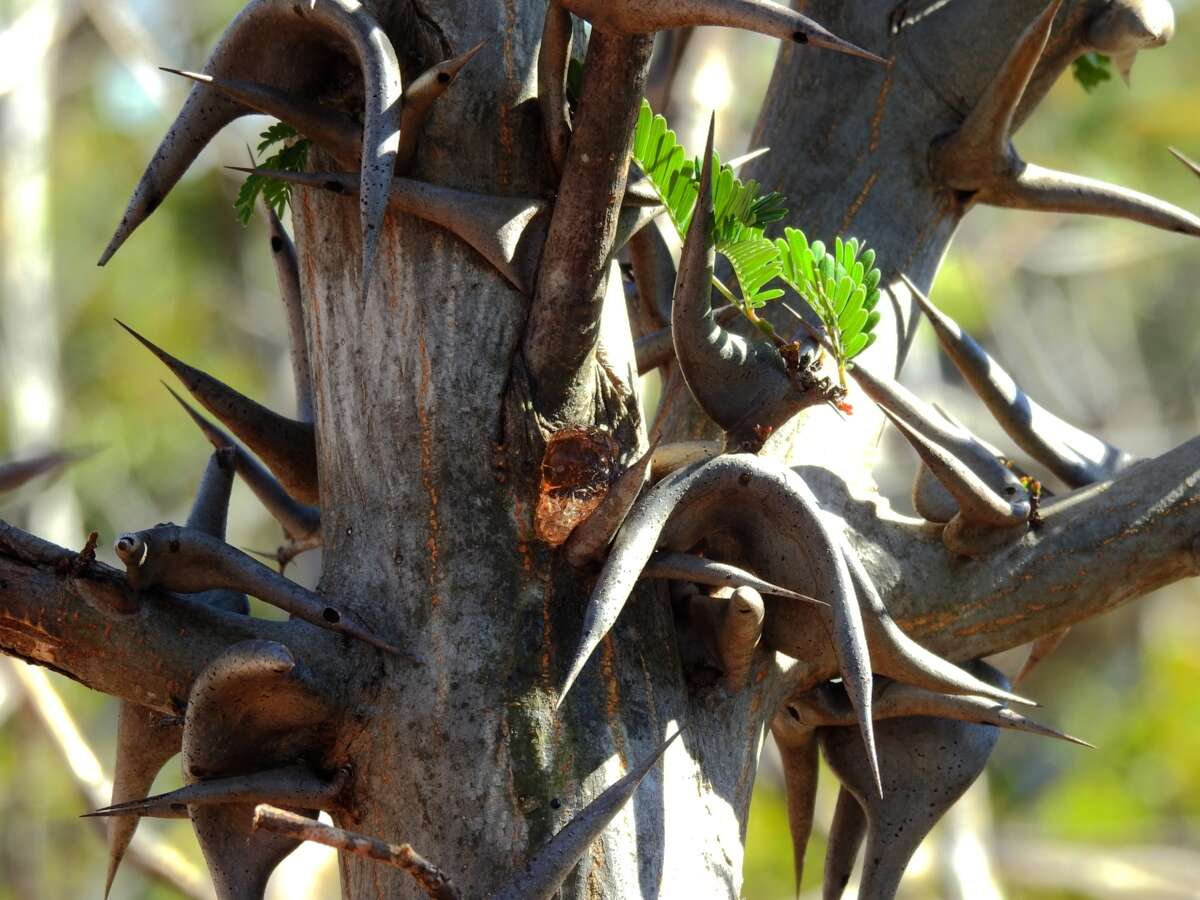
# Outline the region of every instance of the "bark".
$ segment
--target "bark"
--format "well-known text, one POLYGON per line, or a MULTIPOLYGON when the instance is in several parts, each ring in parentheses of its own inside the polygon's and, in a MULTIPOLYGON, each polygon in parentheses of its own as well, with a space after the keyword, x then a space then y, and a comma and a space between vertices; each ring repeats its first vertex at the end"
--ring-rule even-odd
MULTIPOLYGON (((361 296, 359 208, 352 198, 298 186, 293 209, 313 392, 324 560, 319 591, 388 642, 420 651, 419 667, 306 625, 245 619, 166 594, 135 595, 121 576, 92 564, 79 570, 65 551, 0 541, 0 649, 54 667, 98 689, 167 712, 178 712, 201 667, 231 645, 252 638, 283 642, 340 715, 320 749, 323 761, 351 772, 337 824, 393 844, 408 842, 472 897, 495 891, 576 812, 686 722, 687 729, 566 882, 565 898, 737 896, 750 794, 766 725, 789 690, 836 674, 832 649, 797 637, 778 604, 768 604, 763 642, 795 649, 805 660, 759 653, 741 692, 689 684, 665 588, 640 588, 560 709, 555 691, 574 652, 595 570, 577 570, 534 536, 539 464, 550 427, 568 423, 606 426, 632 462, 646 447, 624 301, 588 243, 559 236, 552 271, 565 281, 523 295, 447 231, 394 211, 385 222, 370 290, 361 296), (556 373, 543 335, 565 325, 574 368, 556 373), (546 372, 555 379, 550 417, 537 405, 546 372), (567 286, 576 301, 561 320, 547 314, 567 286)), ((820 405, 774 434, 765 451, 794 463, 825 508, 841 518, 897 621, 930 648, 957 660, 1001 650, 1089 617, 1163 583, 1196 573, 1198 443, 1188 444, 1046 511, 1046 525, 981 561, 954 559, 929 527, 895 516, 875 493, 866 464, 880 421, 860 394, 847 423, 820 405)), ((894 59, 890 66, 784 44, 753 144, 775 147, 746 173, 793 198, 793 220, 815 238, 853 232, 877 249, 890 285, 901 270, 926 289, 971 198, 937 187, 927 163, 931 142, 957 125, 1039 6, 1034 0, 958 1, 894 36, 889 31, 890 0, 812 0, 804 12, 861 46, 894 59)), ((408 81, 431 65, 489 40, 431 111, 409 177, 455 188, 504 196, 550 197, 555 187, 534 91, 544 4, 538 0, 448 0, 435 4, 378 1, 370 5, 395 42, 408 81)), ((1081 47, 1084 24, 1101 2, 1070 3, 1021 110, 1026 114, 1081 47)), ((344 854, 341 860, 345 897, 421 896, 405 873, 344 854)), ((907 292, 894 284, 870 361, 876 370, 897 369, 915 321, 907 292)), ((656 430, 677 438, 711 433, 673 368, 656 430)), ((621 159, 607 159, 590 203, 591 222, 609 241, 624 174, 621 159)), ((603 45, 644 63, 642 40, 623 38, 603 45)), ((796 579, 783 569, 753 573, 789 587, 796 579)))

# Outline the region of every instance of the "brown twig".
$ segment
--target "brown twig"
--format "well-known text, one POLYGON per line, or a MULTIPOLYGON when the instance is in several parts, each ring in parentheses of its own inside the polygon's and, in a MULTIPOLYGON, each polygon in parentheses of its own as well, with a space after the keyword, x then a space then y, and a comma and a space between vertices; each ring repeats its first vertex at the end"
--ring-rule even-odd
POLYGON ((396 845, 329 825, 265 804, 258 804, 255 809, 253 824, 255 830, 263 829, 305 841, 311 841, 400 869, 412 876, 429 896, 438 900, 459 900, 459 892, 447 876, 436 866, 424 858, 407 843, 396 845))

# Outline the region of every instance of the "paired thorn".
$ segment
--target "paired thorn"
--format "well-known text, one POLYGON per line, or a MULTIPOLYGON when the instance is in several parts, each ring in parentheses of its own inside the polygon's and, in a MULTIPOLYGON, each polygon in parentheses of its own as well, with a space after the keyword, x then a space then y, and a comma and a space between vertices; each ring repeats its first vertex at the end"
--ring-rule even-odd
POLYGON ((812 833, 818 778, 818 751, 814 732, 809 728, 797 728, 785 710, 776 714, 770 725, 781 758, 784 774, 789 833, 792 845, 795 892, 798 897, 803 874, 805 853, 812 833))
POLYGON ((1015 115, 1047 43, 1062 0, 1053 0, 1025 31, 957 131, 934 144, 931 159, 934 177, 946 187, 970 195, 972 202, 1029 210, 1097 215, 1128 219, 1171 231, 1200 237, 1200 220, 1188 212, 1147 195, 1083 177, 1049 170, 1022 161, 1010 142, 1015 115))
POLYGON ((1014 685, 1020 685, 1044 659, 1052 654, 1063 641, 1071 629, 1067 627, 1043 636, 1033 642, 1028 655, 1021 668, 1013 680, 1014 685))
POLYGON ((712 186, 713 142, 715 117, 710 119, 698 196, 681 253, 671 310, 671 328, 675 352, 685 382, 703 412, 726 432, 727 447, 758 450, 765 436, 802 409, 826 399, 824 393, 806 379, 813 361, 801 359, 797 372, 792 373, 776 346, 759 333, 746 339, 717 323, 711 301, 715 251, 712 234, 714 212, 712 186))
POLYGON ((940 310, 902 273, 903 279, 932 326, 941 347, 998 423, 1016 444, 1073 488, 1109 479, 1136 461, 1129 454, 1062 420, 1033 401, 998 363, 952 319, 940 310))
POLYGON ((570 115, 566 95, 566 81, 572 38, 572 24, 570 15, 558 0, 551 0, 547 5, 537 64, 537 90, 542 119, 542 127, 551 161, 555 171, 561 176, 565 166, 571 137, 570 115))
POLYGON ((297 252, 294 243, 271 206, 264 202, 263 206, 268 220, 270 247, 278 285, 288 327, 290 356, 297 399, 297 419, 303 422, 313 422, 313 387, 297 252))
POLYGON ((1175 148, 1168 147, 1169 151, 1194 174, 1200 177, 1200 164, 1194 161, 1175 148))
POLYGON ((772 533, 748 544, 742 554, 753 567, 760 561, 767 567, 785 559, 814 584, 809 593, 830 603, 828 610, 818 610, 804 603, 803 629, 821 628, 813 614, 826 618, 839 668, 858 711, 863 740, 873 758, 869 652, 859 605, 836 536, 824 520, 818 502, 802 479, 785 465, 746 454, 725 454, 705 463, 696 464, 669 474, 637 502, 617 535, 585 610, 583 632, 559 692, 560 705, 603 637, 615 623, 641 573, 660 542, 671 550, 686 550, 726 524, 747 516, 772 525, 772 533))
POLYGON ((459 900, 460 895, 447 875, 407 844, 397 845, 328 825, 262 802, 255 807, 252 825, 254 831, 266 831, 298 841, 309 841, 322 844, 344 852, 392 866, 411 875, 428 895, 435 900, 459 900))
POLYGON ((589 21, 598 29, 621 34, 639 34, 698 26, 723 26, 759 33, 785 41, 827 49, 887 65, 887 60, 835 35, 811 19, 769 0, 655 0, 563 0, 563 5, 574 14, 589 21))
POLYGON ((840 786, 828 835, 823 879, 822 900, 840 900, 849 882, 858 853, 867 830, 867 821, 861 806, 852 793, 840 786))
POLYGON ((363 641, 397 656, 413 659, 411 655, 376 636, 347 611, 334 605, 319 595, 285 578, 228 544, 196 530, 172 525, 162 525, 151 529, 120 535, 114 549, 124 564, 131 584, 140 590, 156 587, 181 593, 197 593, 223 588, 247 593, 321 628, 363 641))
MULTIPOLYGON (((283 69, 272 65, 272 43, 294 33, 298 21, 349 48, 356 57, 363 78, 365 103, 360 153, 357 160, 360 173, 360 216, 362 240, 362 292, 364 297, 369 286, 387 206, 387 188, 394 171, 399 143, 402 86, 399 63, 385 31, 356 0, 317 0, 298 6, 288 0, 252 0, 225 31, 204 68, 216 79, 233 72, 276 78, 284 74, 291 83, 273 86, 283 93, 308 89, 311 67, 299 58, 283 69)), ((98 262, 103 266, 130 235, 154 211, 207 144, 230 122, 256 109, 204 83, 197 83, 138 183, 119 226, 98 262)))
MULTIPOLYGON (((545 210, 545 204, 537 200, 482 195, 397 177, 390 180, 387 200, 393 210, 412 215, 450 231, 478 252, 518 291, 528 294, 528 272, 539 254, 544 237, 544 229, 533 224, 545 210)), ((307 173, 231 166, 229 168, 342 194, 354 194, 358 189, 354 176, 348 173, 307 173)))
POLYGON ((744 686, 753 664, 753 657, 761 641, 765 616, 765 606, 761 595, 752 587, 738 586, 724 604, 716 636, 718 655, 724 674, 725 688, 731 692, 737 692, 744 686))
POLYGON ((0 464, 0 494, 14 490, 37 477, 58 468, 83 459, 95 452, 92 448, 81 448, 69 450, 56 450, 26 459, 0 464))
POLYGON ((573 817, 545 846, 538 850, 510 882, 492 895, 490 900, 551 900, 583 855, 630 799, 648 773, 682 732, 681 728, 573 817))
POLYGON ((136 339, 166 365, 197 401, 226 425, 261 458, 282 483, 289 494, 304 502, 315 503, 319 494, 316 455, 315 431, 311 422, 301 422, 282 416, 241 394, 204 372, 188 365, 163 350, 122 322, 116 319, 118 324, 136 339))
POLYGON ((874 375, 859 362, 850 369, 852 377, 868 396, 879 405, 918 453, 923 461, 958 502, 964 515, 974 521, 990 525, 1014 525, 1029 518, 1032 512, 1027 489, 1013 471, 996 458, 989 447, 964 428, 954 425, 897 382, 874 375))
POLYGON ((319 509, 299 502, 290 495, 279 481, 238 444, 231 436, 202 416, 171 388, 163 384, 201 431, 212 446, 217 449, 229 448, 234 452, 233 463, 234 469, 289 537, 288 547, 294 551, 284 559, 282 553, 268 555, 284 565, 301 552, 321 545, 321 517, 319 509))

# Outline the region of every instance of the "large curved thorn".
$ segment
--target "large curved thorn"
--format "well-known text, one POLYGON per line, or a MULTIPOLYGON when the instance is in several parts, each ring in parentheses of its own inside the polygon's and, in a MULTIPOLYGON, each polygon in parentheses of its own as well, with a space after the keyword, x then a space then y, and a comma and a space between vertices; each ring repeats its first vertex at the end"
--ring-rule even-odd
POLYGON ((681 441, 660 444, 654 454, 651 467, 651 481, 656 482, 668 474, 684 467, 716 458, 724 451, 719 441, 681 441))
POLYGON ((776 714, 771 724, 771 730, 781 757, 784 772, 789 831, 792 844, 795 891, 798 897, 802 880, 805 854, 812 833, 818 776, 818 755, 816 738, 812 728, 798 727, 785 710, 776 714))
MULTIPOLYGON (((162 714, 122 700, 118 708, 116 747, 111 803, 115 806, 145 795, 164 765, 181 750, 182 725, 164 720, 162 714)), ((105 884, 104 896, 107 900, 116 874, 139 823, 137 815, 111 817, 105 824, 109 858, 105 884)))
POLYGON ((702 411, 727 433, 727 444, 734 448, 744 445, 755 450, 762 445, 762 433, 772 431, 804 407, 822 401, 821 391, 807 391, 791 373, 776 346, 758 334, 747 339, 718 324, 710 302, 715 254, 713 242, 712 151, 715 119, 710 121, 699 192, 681 254, 671 310, 671 325, 675 351, 684 379, 702 411))
MULTIPOLYGON (((398 177, 391 180, 389 200, 392 209, 426 220, 450 231, 477 251, 517 290, 527 294, 529 263, 539 256, 545 228, 532 224, 546 208, 543 202, 529 199, 500 197, 472 193, 398 177)), ((352 194, 358 189, 353 175, 346 173, 302 173, 256 168, 230 167, 236 169, 343 194, 352 194)))
POLYGON ((1200 177, 1200 165, 1175 148, 1168 148, 1170 152, 1194 174, 1200 177))
MULTIPOLYGON (((223 78, 264 82, 284 91, 311 88, 313 68, 297 55, 316 65, 328 60, 330 44, 348 48, 355 54, 362 77, 365 104, 359 165, 362 242, 362 288, 366 293, 387 207, 387 187, 393 173, 399 141, 401 82, 399 63, 386 33, 358 0, 319 0, 299 5, 287 0, 252 0, 226 30, 205 67, 206 73, 223 78), (279 63, 278 43, 287 48, 285 65, 279 63), (327 40, 312 41, 314 31, 327 40)), ((104 265, 138 225, 152 213, 210 140, 228 123, 253 109, 203 84, 196 84, 135 189, 126 213, 98 263, 104 265)))
POLYGON ((763 600, 758 591, 751 587, 739 586, 725 603, 719 623, 716 638, 719 661, 723 670, 726 689, 734 693, 744 686, 753 663, 753 656, 761 641, 765 611, 763 600))
POLYGON ((634 794, 641 782, 681 732, 677 732, 574 816, 545 846, 538 850, 509 883, 490 896, 490 900, 551 900, 582 856, 634 794))
POLYGON ((922 462, 955 499, 961 515, 973 523, 998 527, 1010 527, 1028 522, 1031 510, 1026 490, 1013 496, 1024 498, 1010 502, 997 494, 962 461, 945 448, 922 435, 885 407, 881 406, 881 410, 918 454, 922 462))
POLYGON ((59 467, 70 463, 89 455, 91 451, 81 450, 57 450, 26 459, 0 464, 0 494, 14 490, 37 477, 59 467))
POLYGON ((343 113, 308 100, 301 95, 258 82, 220 77, 201 72, 196 72, 168 67, 159 67, 164 71, 207 86, 221 95, 246 107, 250 110, 277 118, 317 144, 348 168, 356 167, 361 153, 361 130, 352 118, 343 113))
POLYGON ((894 897, 907 863, 925 836, 982 772, 999 736, 996 728, 941 718, 912 717, 878 722, 878 740, 884 759, 894 761, 886 770, 883 796, 873 793, 869 762, 852 731, 842 728, 819 728, 817 732, 823 754, 834 773, 867 813, 867 842, 859 896, 865 900, 884 900, 894 897))
POLYGON ((1108 479, 1137 461, 1127 453, 1065 422, 1033 401, 995 360, 955 322, 936 307, 903 273, 903 279, 932 326, 942 348, 1003 429, 1018 445, 1072 488, 1108 479))
POLYGON ((971 202, 1028 210, 1098 215, 1128 219, 1171 231, 1200 236, 1200 219, 1183 210, 1147 195, 1083 177, 1046 169, 1022 161, 1010 143, 1014 116, 1045 47, 1062 0, 1053 0, 1025 31, 958 130, 934 144, 931 160, 934 174, 945 186, 968 195, 971 202))
POLYGON ((779 596, 824 606, 829 606, 825 602, 770 583, 736 566, 708 559, 694 554, 682 553, 663 553, 655 556, 646 564, 641 573, 641 578, 666 579, 691 582, 716 587, 738 588, 743 587, 751 588, 760 593, 779 596))
POLYGON ((836 36, 814 21, 780 4, 764 0, 562 0, 564 6, 576 15, 587 20, 600 29, 621 34, 638 34, 695 26, 724 26, 755 32, 800 44, 806 44, 863 58, 886 65, 886 60, 836 36))
POLYGON ((181 593, 199 593, 222 587, 245 592, 321 628, 363 641, 393 654, 410 658, 408 654, 374 635, 346 610, 338 608, 319 595, 287 579, 224 542, 198 531, 173 525, 162 525, 151 529, 120 535, 115 546, 115 552, 125 565, 130 582, 138 590, 154 587, 181 593))
POLYGON ((163 362, 198 401, 228 427, 260 457, 284 485, 288 492, 302 501, 312 503, 317 501, 319 495, 314 425, 284 417, 248 398, 204 372, 188 365, 166 352, 117 319, 118 324, 163 362))
POLYGON ((410 170, 415 159, 416 147, 431 107, 455 80, 462 69, 487 42, 481 41, 464 53, 440 63, 426 70, 404 90, 400 130, 400 138, 395 167, 396 174, 405 174, 410 170))
POLYGON ((1031 647, 1029 654, 1013 681, 1014 685, 1020 685, 1043 660, 1054 652, 1072 629, 1068 627, 1043 636, 1035 641, 1031 647))
POLYGON ((299 502, 290 496, 279 482, 229 435, 201 415, 168 386, 164 385, 215 448, 232 448, 235 452, 233 463, 234 469, 290 538, 302 543, 316 539, 316 546, 320 544, 321 518, 319 509, 299 502))
POLYGON ((672 473, 656 485, 634 506, 616 538, 584 612, 583 632, 559 692, 559 706, 599 643, 615 623, 641 573, 670 524, 677 540, 694 545, 702 535, 717 528, 724 517, 752 510, 757 519, 774 525, 804 574, 815 587, 808 593, 829 603, 829 628, 839 668, 858 709, 864 743, 873 756, 870 710, 870 666, 862 619, 848 570, 838 547, 840 538, 830 530, 810 489, 795 472, 777 463, 746 454, 729 454, 672 473))
POLYGON ((243 774, 197 781, 173 791, 116 804, 86 813, 84 817, 134 816, 160 818, 187 817, 188 806, 224 805, 262 802, 313 809, 329 809, 335 805, 346 780, 344 773, 332 780, 321 779, 306 766, 295 765, 243 774))
POLYGON ((297 418, 303 422, 313 422, 313 390, 305 324, 304 310, 297 252, 293 242, 270 204, 263 204, 268 219, 270 247, 278 286, 284 307, 288 328, 290 356, 297 399, 297 418))
POLYGON ((566 79, 572 36, 571 16, 558 0, 551 0, 547 5, 537 64, 537 90, 542 119, 542 126, 550 158, 556 172, 561 175, 566 161, 571 135, 571 127, 566 96, 566 79))
MULTIPOLYGON (((849 370, 855 381, 871 399, 903 421, 911 431, 920 435, 929 443, 939 446, 964 465, 997 496, 1014 506, 1022 502, 1028 505, 1028 492, 1014 472, 997 459, 989 447, 964 428, 955 425, 899 383, 873 374, 861 363, 855 362, 849 370)), ((1025 516, 1030 514, 1026 505, 1025 516)))
POLYGON ((572 531, 564 546, 564 552, 569 563, 576 567, 582 567, 598 560, 612 540, 644 486, 658 441, 655 441, 646 452, 626 469, 612 486, 597 508, 572 531))
MULTIPOLYGON (((287 647, 271 641, 249 641, 232 646, 213 661, 196 677, 189 694, 183 734, 183 771, 186 784, 245 775, 295 764, 299 760, 318 760, 326 753, 338 707, 315 683, 312 674, 298 664, 287 647)), ((213 805, 190 805, 189 814, 219 898, 229 900, 260 898, 272 871, 298 844, 294 840, 252 832, 253 804, 233 803, 213 805)), ((316 810, 305 810, 315 819, 316 810)))
POLYGON ((862 807, 852 793, 842 786, 838 793, 833 817, 829 830, 824 869, 822 900, 840 900, 850 879, 856 858, 866 832, 867 824, 865 814, 862 807))
POLYGON ((1038 706, 1035 702, 997 686, 993 679, 984 680, 924 648, 903 632, 891 617, 863 564, 848 543, 843 542, 841 550, 861 607, 874 671, 898 681, 935 691, 956 694, 975 694, 1002 702, 1038 706))

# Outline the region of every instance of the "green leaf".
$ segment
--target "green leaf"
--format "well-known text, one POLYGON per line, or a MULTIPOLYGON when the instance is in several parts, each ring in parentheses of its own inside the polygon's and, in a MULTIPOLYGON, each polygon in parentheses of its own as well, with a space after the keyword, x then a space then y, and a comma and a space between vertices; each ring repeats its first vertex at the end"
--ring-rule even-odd
MULTIPOLYGON (((288 182, 256 174, 250 174, 243 183, 234 201, 236 219, 245 226, 250 222, 259 195, 281 217, 290 203, 292 185, 288 182)), ((271 156, 257 163, 260 167, 288 171, 302 171, 306 166, 310 142, 306 139, 299 139, 295 129, 284 123, 275 123, 261 133, 258 154, 282 142, 291 141, 271 156)))
POLYGON ((1072 64, 1072 72, 1075 79, 1083 88, 1086 92, 1091 93, 1104 82, 1112 79, 1110 60, 1108 56, 1094 52, 1085 54, 1075 59, 1072 64))

